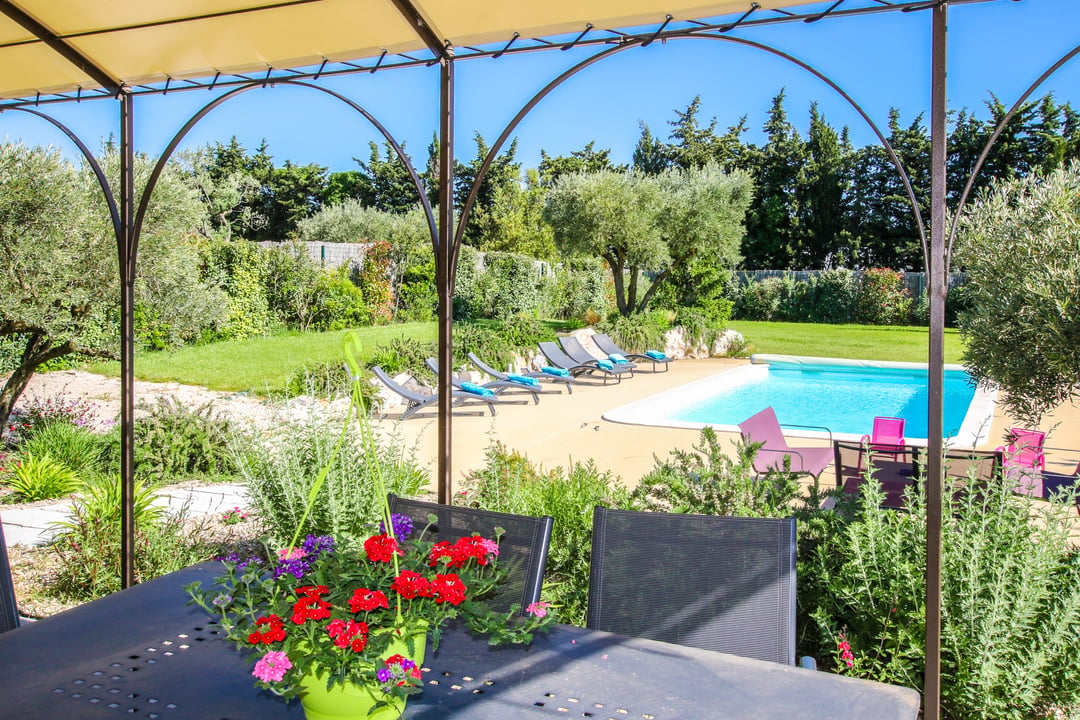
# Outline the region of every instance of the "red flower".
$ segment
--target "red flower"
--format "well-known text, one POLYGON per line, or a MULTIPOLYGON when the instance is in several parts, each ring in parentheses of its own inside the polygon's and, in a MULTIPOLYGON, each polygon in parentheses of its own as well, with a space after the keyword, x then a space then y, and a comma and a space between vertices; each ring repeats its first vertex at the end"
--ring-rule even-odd
POLYGON ((334 645, 341 648, 350 648, 355 652, 362 652, 368 643, 369 627, 366 622, 347 621, 335 618, 327 627, 327 631, 331 638, 334 638, 334 645))
POLYGON ((297 588, 297 592, 299 595, 316 598, 329 592, 329 588, 324 585, 319 585, 317 586, 304 586, 297 588))
POLYGON ((437 574, 436 579, 432 584, 435 594, 435 601, 440 604, 445 602, 456 606, 466 599, 466 594, 467 588, 456 573, 450 573, 448 574, 437 574))
POLYGON ((321 620, 330 617, 331 604, 329 602, 319 599, 317 595, 302 596, 293 606, 292 622, 298 625, 302 624, 308 620, 321 620))
POLYGON ((360 588, 355 590, 352 597, 349 602, 351 611, 355 613, 363 611, 370 611, 380 607, 385 608, 389 608, 388 601, 384 593, 378 590, 369 590, 365 588, 360 588))
POLYGON ((477 535, 459 538, 453 545, 447 541, 441 541, 433 546, 429 560, 429 565, 433 567, 445 560, 446 568, 462 568, 470 559, 475 559, 480 566, 486 566, 489 561, 489 556, 498 554, 498 545, 493 541, 477 535))
POLYGON ((434 589, 431 583, 424 577, 412 571, 403 571, 399 576, 395 578, 391 584, 391 589, 399 594, 402 598, 410 600, 416 597, 430 597, 434 594, 434 589))
POLYGON ((282 619, 278 616, 273 614, 269 616, 259 617, 256 621, 256 630, 248 635, 248 642, 251 644, 269 644, 276 641, 284 640, 286 636, 282 619), (266 628, 260 631, 264 627, 266 628))
POLYGON ((374 562, 389 562, 392 560, 394 553, 402 554, 398 547, 396 540, 392 537, 386 534, 370 536, 364 543, 364 547, 369 559, 374 562))

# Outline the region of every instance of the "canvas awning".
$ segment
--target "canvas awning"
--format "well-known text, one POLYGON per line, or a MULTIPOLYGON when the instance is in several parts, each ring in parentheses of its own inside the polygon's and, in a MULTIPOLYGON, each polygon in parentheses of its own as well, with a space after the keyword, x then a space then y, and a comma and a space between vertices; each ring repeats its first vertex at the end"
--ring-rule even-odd
MULTIPOLYGON (((150 84, 223 75, 258 73, 379 57, 385 49, 390 55, 430 51, 423 27, 408 18, 415 10, 440 46, 466 47, 507 41, 514 37, 535 38, 581 32, 587 25, 601 29, 663 24, 669 14, 675 22, 745 13, 753 4, 745 0, 613 0, 521 2, 502 0, 418 0, 404 4, 393 0, 281 0, 277 2, 240 0, 0 0, 0 98, 18 98, 150 84)), ((759 0, 755 14, 806 4, 805 0, 759 0)))

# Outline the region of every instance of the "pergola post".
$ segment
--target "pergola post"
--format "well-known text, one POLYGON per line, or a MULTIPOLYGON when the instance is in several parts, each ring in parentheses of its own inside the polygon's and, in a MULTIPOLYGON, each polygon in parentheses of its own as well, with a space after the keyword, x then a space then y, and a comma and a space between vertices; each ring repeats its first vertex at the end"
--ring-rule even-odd
POLYGON ((945 274, 946 196, 947 89, 946 59, 947 55, 947 4, 941 2, 932 9, 931 119, 930 123, 931 145, 931 221, 928 258, 930 317, 928 378, 928 454, 926 488, 926 557, 925 596, 926 608, 924 693, 923 706, 925 720, 938 720, 940 714, 941 578, 941 548, 942 510, 944 325, 946 292, 945 274))
POLYGON ((440 100, 439 115, 440 149, 439 156, 438 223, 439 240, 436 259, 439 306, 438 305, 439 371, 437 390, 439 395, 438 410, 438 503, 450 504, 452 496, 452 413, 453 389, 451 381, 453 369, 452 334, 453 314, 453 290, 457 257, 455 240, 453 191, 454 179, 454 60, 448 50, 440 60, 440 100))
POLYGON ((125 589, 134 584, 134 331, 134 287, 136 263, 136 240, 134 226, 134 165, 133 131, 134 97, 128 92, 120 92, 120 231, 117 235, 120 282, 121 447, 121 584, 125 589))

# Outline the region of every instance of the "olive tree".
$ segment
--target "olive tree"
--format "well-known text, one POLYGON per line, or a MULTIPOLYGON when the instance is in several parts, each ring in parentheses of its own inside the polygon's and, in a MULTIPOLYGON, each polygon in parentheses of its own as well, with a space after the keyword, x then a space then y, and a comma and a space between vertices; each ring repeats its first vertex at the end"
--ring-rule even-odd
POLYGON ((970 307, 959 315, 960 333, 965 342, 964 366, 982 384, 997 384, 1004 393, 1004 404, 1010 414, 1026 423, 1037 425, 1042 415, 1058 405, 1076 397, 1080 388, 1080 165, 1075 163, 1042 176, 1035 175, 994 185, 963 217, 958 236, 957 259, 969 277, 964 288, 970 307))
POLYGON ((545 208, 545 218, 552 225, 559 250, 568 255, 594 255, 606 261, 613 274, 617 307, 623 316, 643 312, 659 288, 670 279, 674 270, 701 259, 729 268, 739 261, 738 249, 743 233, 742 221, 751 198, 752 186, 749 176, 741 172, 724 173, 714 165, 685 170, 671 169, 655 176, 608 171, 562 175, 549 192, 545 208), (638 280, 644 272, 654 276, 651 286, 643 292, 638 280))
MULTIPOLYGON (((71 353, 116 358, 119 352, 119 276, 115 237, 101 190, 89 169, 72 167, 56 149, 33 148, 18 144, 1 144, 0 149, 0 252, 4 256, 0 276, 0 336, 14 338, 20 349, 12 371, 0 390, 0 427, 4 423, 35 371, 45 363, 71 353)), ((164 173, 149 206, 142 233, 135 291, 140 329, 167 346, 195 336, 220 319, 220 294, 198 281, 198 253, 190 235, 205 214, 199 199, 173 170, 164 173)), ((149 159, 138 158, 135 187, 141 188, 150 170, 149 159)), ((114 152, 101 161, 107 173, 117 178, 118 162, 114 152)))

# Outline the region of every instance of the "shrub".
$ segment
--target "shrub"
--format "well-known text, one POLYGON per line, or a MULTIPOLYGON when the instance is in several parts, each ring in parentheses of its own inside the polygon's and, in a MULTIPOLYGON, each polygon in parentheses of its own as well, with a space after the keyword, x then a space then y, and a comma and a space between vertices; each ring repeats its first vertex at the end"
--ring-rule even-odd
POLYGON ((486 267, 478 282, 481 292, 484 316, 504 320, 521 315, 535 315, 542 304, 542 281, 537 268, 537 260, 524 255, 492 252, 485 256, 486 267))
POLYGON ((105 469, 104 461, 105 441, 102 436, 81 427, 65 422, 52 422, 42 427, 21 445, 20 451, 24 454, 48 455, 57 462, 66 466, 82 477, 89 477, 105 469))
POLYGON ((224 338, 240 339, 265 334, 272 325, 269 303, 263 282, 264 267, 261 249, 252 243, 242 240, 234 241, 218 240, 207 244, 204 250, 204 258, 206 279, 227 292, 228 320, 221 332, 224 338))
MULTIPOLYGON (((1015 481, 999 476, 975 488, 972 480, 946 479, 942 495, 942 716, 946 718, 1057 718, 1080 705, 1080 684, 1075 682, 1075 659, 1080 651, 1080 557, 1069 536, 1075 514, 1072 497, 1045 503, 1012 492, 1015 481)), ((906 495, 908 513, 882 508, 883 492, 870 480, 859 495, 839 501, 837 512, 824 517, 831 526, 827 539, 805 555, 799 571, 800 609, 806 614, 805 639, 818 642, 818 658, 833 657, 840 672, 881 681, 919 687, 924 671, 924 594, 926 505, 921 486, 906 495), (854 657, 841 661, 838 644, 844 636, 854 657)))
POLYGON ((278 544, 286 544, 296 531, 302 536, 307 534, 362 537, 368 525, 378 519, 381 500, 374 472, 381 471, 387 491, 404 496, 417 494, 427 481, 426 473, 416 464, 413 452, 407 452, 399 439, 392 437, 375 445, 375 458, 369 458, 362 444, 351 435, 335 456, 335 451, 341 431, 340 425, 310 421, 300 424, 282 423, 280 434, 272 442, 272 446, 236 447, 236 463, 247 487, 252 505, 278 544), (316 479, 324 466, 329 467, 326 479, 305 522, 300 522, 316 479))
POLYGON ((665 311, 653 311, 627 316, 623 316, 617 313, 610 315, 604 322, 597 326, 597 331, 608 334, 618 346, 630 352, 643 352, 648 349, 663 348, 665 343, 665 333, 671 326, 670 315, 665 311))
POLYGON ((589 562, 591 547, 593 507, 598 504, 613 507, 627 507, 629 499, 627 492, 610 473, 599 471, 592 462, 574 464, 567 472, 560 468, 544 473, 522 455, 508 450, 499 443, 488 447, 486 466, 467 475, 461 492, 454 498, 456 503, 495 511, 529 515, 551 515, 554 520, 552 540, 548 558, 544 595, 555 607, 560 622, 584 625, 587 607, 589 562))
POLYGON ((369 313, 369 322, 376 324, 387 324, 393 319, 394 299, 391 277, 393 246, 387 241, 373 242, 367 250, 357 276, 356 281, 366 301, 369 313))
POLYGON ((506 367, 511 364, 516 353, 516 347, 494 328, 472 323, 461 323, 456 326, 454 333, 454 342, 453 347, 455 367, 464 367, 468 361, 468 353, 472 352, 482 359, 496 367, 506 367))
POLYGON ((10 467, 4 481, 22 501, 32 501, 60 498, 75 492, 82 484, 73 469, 53 459, 48 453, 24 453, 16 463, 10 467))
POLYGON ((605 296, 605 286, 606 274, 601 264, 596 259, 589 259, 573 259, 556 268, 553 282, 548 291, 547 312, 545 316, 568 320, 585 320, 587 312, 597 315, 606 314, 607 302, 605 296))
MULTIPOLYGON (((135 446, 135 471, 137 477, 147 482, 161 484, 200 477, 211 477, 234 474, 235 470, 229 446, 233 431, 230 422, 213 414, 210 403, 193 409, 173 398, 159 398, 154 405, 141 404, 141 409, 149 411, 134 423, 135 446)), ((108 458, 113 469, 118 468, 120 455, 120 429, 117 425, 108 435, 108 458)))
MULTIPOLYGON (((70 519, 56 525, 61 529, 52 546, 60 561, 60 566, 48 591, 61 597, 83 600, 96 598, 119 590, 121 586, 120 480, 118 476, 110 476, 88 486, 84 497, 73 502, 70 519)), ((138 480, 135 487, 135 549, 134 558, 135 580, 139 583, 210 558, 212 548, 202 541, 191 541, 192 530, 185 526, 186 509, 175 515, 167 515, 164 510, 152 505, 152 491, 138 480)))
POLYGON ((751 282, 741 287, 737 295, 734 305, 734 316, 741 319, 767 321, 777 319, 780 307, 780 303, 784 287, 783 281, 778 278, 768 278, 760 282, 751 282))
POLYGON ((327 398, 348 397, 351 392, 351 382, 347 371, 343 363, 339 361, 328 361, 320 363, 307 363, 301 367, 292 371, 286 380, 284 389, 287 397, 296 397, 302 395, 308 395, 327 398))
POLYGON ((25 398, 23 403, 13 410, 9 419, 6 438, 9 443, 14 444, 27 440, 41 429, 55 422, 60 422, 81 427, 91 426, 96 421, 96 406, 82 399, 68 397, 64 392, 48 397, 30 396, 25 398))
MULTIPOLYGON (((321 274, 315 284, 314 292, 317 299, 312 316, 312 327, 317 330, 339 330, 369 324, 375 319, 364 298, 363 292, 350 279, 348 269, 343 267, 335 271, 321 274)), ((383 310, 377 309, 376 314, 383 310)))
POLYGON ((912 300, 903 281, 903 273, 884 268, 865 270, 859 283, 854 321, 864 324, 879 325, 903 325, 909 322, 912 306, 912 300))
POLYGON ((761 478, 757 478, 752 464, 757 447, 736 443, 737 456, 734 461, 722 450, 714 428, 704 427, 692 451, 671 450, 671 459, 664 461, 657 460, 655 468, 641 479, 631 496, 634 508, 652 511, 754 517, 784 517, 792 514, 792 503, 800 496, 798 483, 791 473, 771 471, 761 478))
POLYGON ((391 376, 407 371, 420 382, 431 385, 435 383, 435 374, 424 365, 427 358, 438 356, 437 343, 417 340, 403 335, 388 342, 375 346, 366 367, 379 366, 391 376))
POLYGON ((840 269, 826 270, 811 278, 807 284, 807 291, 803 299, 800 320, 805 322, 826 323, 847 323, 852 321, 856 304, 858 286, 854 273, 848 269, 840 269))

